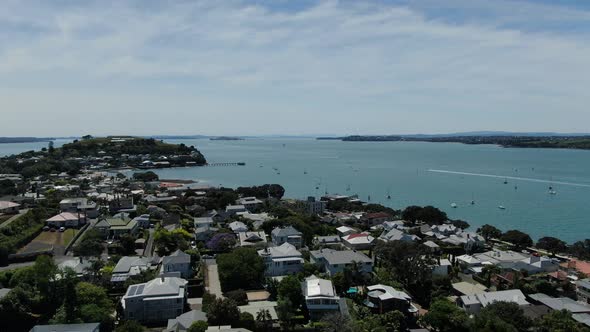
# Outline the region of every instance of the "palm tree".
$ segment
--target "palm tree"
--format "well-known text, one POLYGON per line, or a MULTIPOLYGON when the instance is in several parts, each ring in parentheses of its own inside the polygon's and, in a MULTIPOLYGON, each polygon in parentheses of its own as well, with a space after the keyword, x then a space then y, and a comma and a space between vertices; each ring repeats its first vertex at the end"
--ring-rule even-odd
POLYGON ((494 265, 487 265, 483 267, 482 272, 486 277, 487 282, 487 286, 490 287, 491 285, 491 280, 492 276, 501 272, 501 270, 498 266, 494 265))
POLYGON ((262 325, 265 331, 270 331, 270 328, 272 324, 272 317, 268 309, 263 309, 258 312, 256 317, 256 321, 261 325, 262 325))

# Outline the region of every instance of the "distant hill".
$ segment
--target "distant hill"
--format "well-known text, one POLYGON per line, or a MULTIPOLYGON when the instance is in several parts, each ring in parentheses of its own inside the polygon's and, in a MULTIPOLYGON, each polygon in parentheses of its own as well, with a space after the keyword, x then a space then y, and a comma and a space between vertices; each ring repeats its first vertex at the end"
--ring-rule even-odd
POLYGON ((27 137, 0 137, 0 144, 5 143, 19 143, 40 142, 46 142, 54 140, 54 138, 47 138, 27 137))

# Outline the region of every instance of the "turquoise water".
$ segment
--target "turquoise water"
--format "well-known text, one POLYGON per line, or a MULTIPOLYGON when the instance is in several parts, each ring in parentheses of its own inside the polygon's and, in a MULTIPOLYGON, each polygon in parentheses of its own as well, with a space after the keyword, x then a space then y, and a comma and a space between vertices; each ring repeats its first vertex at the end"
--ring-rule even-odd
MULTIPOLYGON (((310 195, 320 196, 324 193, 358 194, 361 199, 379 203, 400 209, 408 205, 434 205, 446 211, 450 217, 466 220, 473 226, 490 223, 504 230, 517 228, 536 238, 547 235, 555 236, 569 242, 590 237, 590 151, 547 149, 509 149, 488 145, 467 145, 451 143, 391 142, 358 142, 318 141, 311 139, 255 139, 240 141, 213 141, 201 139, 197 140, 168 140, 174 143, 183 143, 196 146, 203 152, 209 162, 246 162, 246 166, 181 168, 157 170, 161 178, 177 178, 198 180, 212 184, 231 187, 272 183, 282 184, 286 189, 286 197, 304 198, 310 195), (548 188, 551 184, 558 193, 550 196, 548 188), (503 205, 507 209, 499 210, 498 205, 503 205), (456 209, 451 208, 452 203, 458 204, 456 209), (391 200, 385 199, 389 192, 391 200), (475 205, 469 204, 473 198, 475 205)), ((0 147, 0 156, 7 149, 3 143, 0 147)))

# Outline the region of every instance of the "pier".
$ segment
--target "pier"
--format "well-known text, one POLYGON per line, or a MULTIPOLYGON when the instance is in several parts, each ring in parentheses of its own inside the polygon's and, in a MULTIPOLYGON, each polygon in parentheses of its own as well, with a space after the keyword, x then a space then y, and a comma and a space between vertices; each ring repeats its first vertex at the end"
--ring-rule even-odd
POLYGON ((244 162, 222 162, 220 163, 208 163, 202 166, 244 166, 247 164, 244 162))

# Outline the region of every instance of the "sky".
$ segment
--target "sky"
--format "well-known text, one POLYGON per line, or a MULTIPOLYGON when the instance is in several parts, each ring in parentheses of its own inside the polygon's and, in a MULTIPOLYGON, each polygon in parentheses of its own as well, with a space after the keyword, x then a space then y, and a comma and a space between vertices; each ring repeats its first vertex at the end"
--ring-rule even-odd
POLYGON ((314 135, 444 133, 485 130, 519 131, 590 132, 590 1, 542 0, 392 0, 354 1, 266 0, 250 1, 230 0, 44 1, 3 0, 0 15, 0 136, 159 135, 314 135))

